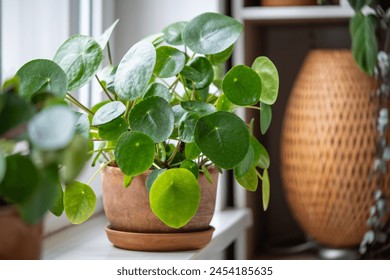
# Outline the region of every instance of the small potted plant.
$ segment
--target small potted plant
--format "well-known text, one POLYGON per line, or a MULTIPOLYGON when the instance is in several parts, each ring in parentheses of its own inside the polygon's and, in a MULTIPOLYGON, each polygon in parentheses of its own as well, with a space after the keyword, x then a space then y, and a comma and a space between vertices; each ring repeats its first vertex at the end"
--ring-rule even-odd
MULTIPOLYGON (((107 233, 111 241, 118 247, 142 250, 169 250, 199 248, 211 238, 212 230, 209 226, 214 210, 218 173, 224 170, 234 170, 235 177, 242 186, 251 191, 257 190, 259 178, 262 182, 264 210, 268 207, 269 193, 269 157, 266 150, 253 135, 253 123, 247 124, 233 112, 238 108, 252 108, 260 111, 262 134, 268 129, 272 118, 271 107, 278 95, 278 72, 273 63, 266 57, 258 57, 251 67, 240 65, 235 66, 224 75, 224 64, 232 54, 234 45, 242 30, 242 24, 231 18, 217 13, 204 13, 187 22, 177 22, 168 26, 160 33, 139 42, 130 48, 118 64, 113 63, 109 50, 109 38, 118 20, 96 41, 87 36, 77 35, 70 38, 60 46, 53 60, 66 73, 68 86, 65 99, 84 111, 90 122, 82 126, 89 129, 90 142, 94 144, 91 150, 93 164, 102 163, 97 173, 103 172, 103 201, 106 215, 110 223, 107 233), (95 77, 107 99, 89 109, 73 97, 71 93, 95 77), (207 237, 197 245, 161 247, 163 235, 169 239, 190 232, 200 233, 207 237), (109 65, 98 71, 103 63, 103 49, 107 49, 109 65), (147 241, 141 242, 137 239, 146 237, 147 241), (156 240, 155 233, 163 233, 156 240), (264 169, 261 175, 257 168, 264 169)), ((83 197, 69 196, 65 187, 64 209, 71 222, 80 223, 88 219, 93 210, 95 196, 87 184, 77 182, 77 187, 83 190, 83 197), (74 199, 80 207, 74 212, 74 199)), ((20 74, 22 87, 31 84, 31 80, 20 74)), ((27 64, 18 72, 23 73, 27 64)), ((182 242, 173 241, 174 245, 182 242)))
MULTIPOLYGON (((71 111, 68 105, 53 95, 48 84, 36 84, 40 89, 33 97, 19 94, 17 78, 6 82, 0 96, 0 221, 2 229, 0 233, 0 259, 37 259, 40 255, 40 247, 42 236, 42 226, 41 219, 48 210, 58 214, 61 210, 62 204, 62 190, 60 182, 71 183, 83 167, 88 150, 88 139, 77 132, 77 114, 71 111)), ((59 67, 55 65, 61 73, 64 73, 59 67)), ((62 94, 67 93, 64 86, 62 94)), ((56 69, 50 69, 54 75, 56 69)))

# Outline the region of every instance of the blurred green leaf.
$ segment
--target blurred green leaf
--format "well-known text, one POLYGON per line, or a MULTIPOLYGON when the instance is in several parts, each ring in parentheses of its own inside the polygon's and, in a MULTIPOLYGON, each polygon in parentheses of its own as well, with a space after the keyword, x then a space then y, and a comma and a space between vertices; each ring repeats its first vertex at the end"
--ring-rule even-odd
POLYGON ((28 132, 31 142, 40 149, 46 151, 56 150, 64 148, 71 142, 75 132, 75 115, 67 107, 61 106, 54 106, 45 109, 35 115, 28 125, 28 132))
POLYGON ((58 217, 61 216, 64 210, 64 192, 62 187, 60 183, 58 182, 57 186, 56 184, 57 191, 56 195, 55 200, 51 208, 49 209, 51 213, 58 217))
POLYGON ((7 198, 7 200, 17 203, 23 203, 27 201, 34 193, 38 186, 38 182, 39 178, 37 169, 31 159, 27 157, 18 154, 14 154, 9 156, 5 158, 6 162, 6 170, 3 179, 0 184, 0 196, 7 198))
POLYGON ((93 213, 96 206, 96 196, 92 189, 87 185, 76 181, 66 186, 64 194, 64 208, 67 216, 70 222, 74 224, 80 224, 87 220, 93 213))
POLYGON ((361 69, 365 72, 370 75, 374 75, 374 70, 377 60, 378 46, 376 37, 375 32, 377 24, 377 19, 374 15, 370 15, 364 16, 361 12, 357 12, 350 21, 350 32, 352 39, 352 53, 355 60, 361 69))
POLYGON ((45 170, 40 170, 40 176, 38 185, 31 197, 25 202, 18 207, 24 220, 29 224, 35 224, 39 222, 50 208, 53 206, 56 201, 58 189, 59 181, 57 166, 51 166, 44 169, 45 170))

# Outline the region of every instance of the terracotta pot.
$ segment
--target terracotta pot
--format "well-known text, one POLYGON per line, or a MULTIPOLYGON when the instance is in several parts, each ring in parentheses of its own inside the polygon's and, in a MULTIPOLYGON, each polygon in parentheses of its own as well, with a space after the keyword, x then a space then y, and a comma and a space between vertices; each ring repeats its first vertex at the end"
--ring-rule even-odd
POLYGON ((300 6, 313 5, 317 5, 317 4, 316 0, 261 0, 261 5, 264 6, 300 6))
POLYGON ((170 233, 187 232, 204 231, 209 229, 210 222, 214 213, 218 178, 218 173, 216 169, 210 170, 213 180, 213 184, 210 184, 202 174, 199 175, 199 183, 201 191, 201 199, 199 208, 196 214, 188 224, 179 229, 174 229, 167 226, 157 218, 150 208, 149 201, 149 194, 144 183, 150 171, 135 177, 129 187, 125 189, 123 183, 124 179, 122 171, 117 167, 105 167, 102 172, 103 196, 103 201, 105 213, 107 218, 110 223, 110 228, 114 230, 137 233, 170 233))
POLYGON ((17 260, 26 259, 24 260, 35 259, 39 259, 41 252, 42 230, 42 223, 34 225, 27 225, 20 217, 14 206, 4 206, 0 208, 0 259, 17 260))
MULTIPOLYGON (((367 229, 367 221, 373 200, 374 183, 370 183, 369 178, 372 170, 375 151, 376 133, 373 123, 373 104, 369 98, 375 86, 374 80, 358 69, 349 50, 315 50, 308 54, 298 76, 290 96, 284 120, 281 151, 283 181, 288 201, 295 217, 305 232, 319 243, 332 247, 352 247, 358 245, 367 229)), ((385 192, 389 195, 390 188, 388 175, 385 186, 385 192)))

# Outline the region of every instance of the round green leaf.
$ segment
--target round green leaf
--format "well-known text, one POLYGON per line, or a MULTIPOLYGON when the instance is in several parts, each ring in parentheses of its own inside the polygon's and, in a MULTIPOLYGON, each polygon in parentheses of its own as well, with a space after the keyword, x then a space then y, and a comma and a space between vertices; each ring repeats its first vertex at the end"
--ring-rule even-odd
POLYGON ((111 26, 107 28, 104 32, 99 38, 97 41, 97 42, 100 46, 102 50, 105 49, 106 46, 109 40, 114 29, 119 21, 119 19, 117 19, 111 26))
POLYGON ((198 165, 193 161, 188 159, 186 159, 181 163, 180 168, 184 168, 190 171, 194 175, 196 179, 198 179, 199 171, 198 165))
POLYGON ((250 141, 250 143, 253 149, 254 153, 253 167, 254 166, 256 166, 263 169, 268 169, 270 164, 270 158, 268 153, 264 146, 258 141, 255 137, 251 136, 250 141))
POLYGON ((126 109, 125 105, 121 102, 117 101, 113 101, 104 105, 96 111, 95 115, 93 116, 92 123, 93 126, 98 126, 111 122, 111 121, 116 119, 123 115, 125 113, 126 109))
POLYGON ((193 174, 186 169, 179 168, 177 169, 170 169, 160 174, 154 182, 150 191, 150 206, 155 215, 163 222, 167 225, 173 228, 178 228, 182 227, 190 221, 196 213, 200 202, 200 190, 198 182, 193 174))
POLYGON ((199 115, 197 116, 202 116, 214 113, 216 110, 214 106, 210 104, 205 102, 197 101, 189 100, 191 101, 185 101, 180 103, 181 107, 187 111, 199 115))
POLYGON ((243 25, 236 20, 227 16, 215 13, 204 13, 191 20, 185 27, 182 34, 183 41, 193 52, 203 54, 215 54, 223 51, 235 43, 243 29, 243 25))
POLYGON ((149 174, 146 180, 145 184, 148 191, 149 193, 150 191, 152 186, 157 177, 165 171, 165 169, 155 169, 149 174))
POLYGON ((144 93, 144 98, 155 96, 158 96, 163 98, 168 102, 170 102, 172 95, 166 86, 160 83, 156 82, 152 83, 151 83, 146 90, 145 95, 144 93))
POLYGON ((259 57, 254 61, 252 65, 252 69, 255 70, 261 79, 262 89, 260 99, 260 101, 266 104, 270 105, 274 104, 277 98, 279 89, 279 77, 277 69, 269 58, 262 56, 264 57, 259 57))
POLYGON ((74 35, 62 44, 56 53, 53 60, 63 69, 67 76, 68 80, 68 90, 71 91, 81 87, 87 83, 97 72, 103 60, 103 52, 100 46, 90 37, 82 35, 74 35))
POLYGON ((43 92, 52 94, 60 99, 64 99, 66 95, 68 86, 67 76, 60 66, 50 60, 42 59, 36 59, 38 60, 33 60, 25 64, 20 68, 16 74, 20 79, 20 95, 24 97, 25 99, 30 100, 34 94, 43 92))
POLYGON ((142 96, 152 76, 156 61, 156 51, 152 43, 145 41, 141 41, 133 46, 125 55, 120 62, 115 76, 115 90, 121 99, 126 100, 134 100, 142 96))
POLYGON ((118 140, 115 150, 115 158, 117 163, 120 168, 126 175, 131 176, 135 176, 140 174, 144 172, 150 168, 154 160, 155 152, 155 146, 153 140, 148 136, 144 134, 139 132, 132 131, 124 133, 118 140))
MULTIPOLYGON (((90 110, 92 111, 90 112, 96 113, 98 110, 99 109, 104 106, 104 105, 109 103, 113 101, 108 100, 104 100, 104 101, 97 103, 93 106, 92 106, 90 110)), ((92 122, 93 116, 89 114, 88 117, 88 118, 91 124, 92 122)))
POLYGON ((179 127, 178 134, 179 139, 186 143, 191 143, 195 141, 194 134, 197 121, 198 123, 199 117, 197 114, 191 113, 186 113, 181 120, 179 127))
POLYGON ((254 157, 254 151, 252 147, 253 146, 249 146, 248 152, 242 162, 241 162, 235 167, 234 171, 237 177, 241 177, 246 173, 248 172, 251 167, 253 163, 254 157))
POLYGON ((73 113, 75 117, 75 133, 84 136, 85 138, 89 138, 90 128, 89 120, 87 115, 79 112, 73 112, 73 113))
POLYGON ((223 79, 222 86, 223 91, 227 98, 233 103, 237 105, 244 106, 256 104, 259 100, 262 93, 262 82, 258 74, 252 69, 244 65, 237 65, 230 70, 223 79))
POLYGON ((190 159, 193 160, 200 156, 201 151, 199 149, 196 145, 195 143, 186 143, 185 148, 185 155, 187 159, 190 159))
POLYGON ((161 78, 167 78, 172 77, 176 75, 181 72, 185 64, 186 57, 184 53, 180 51, 175 48, 168 46, 162 46, 157 48, 156 53, 157 54, 156 63, 154 70, 155 75, 161 78))
POLYGON ((172 24, 171 24, 164 28, 162 32, 163 32, 164 36, 164 40, 169 44, 174 45, 182 45, 183 43, 182 36, 182 32, 187 23, 188 22, 177 22, 172 24))
POLYGON ((13 202, 20 203, 24 202, 33 194, 36 189, 38 185, 38 173, 36 168, 32 161, 28 157, 17 154, 6 157, 5 161, 6 168, 5 173, 3 179, 0 184, 0 196, 4 197, 13 202))
POLYGON ((232 169, 240 163, 245 157, 249 148, 249 133, 245 123, 238 117, 235 114, 227 112, 218 112, 204 116, 198 120, 195 130, 195 141, 199 149, 213 162, 217 165, 225 169, 232 169))
POLYGON ((51 150, 56 150, 64 148, 69 144, 73 137, 75 132, 75 115, 67 107, 61 106, 53 106, 45 109, 35 115, 28 125, 28 133, 31 141, 34 145, 42 150, 48 151, 51 150))
POLYGON ((171 134, 173 130, 174 126, 174 114, 168 102, 160 97, 149 97, 136 104, 130 112, 129 116, 129 120, 130 126, 132 130, 142 132, 152 138, 155 143, 161 142, 167 139, 171 134))
POLYGON ((126 122, 123 118, 120 117, 110 122, 103 125, 99 126, 99 135, 102 139, 115 142, 124 132, 128 131, 128 126, 126 122))
POLYGON ((269 177, 267 169, 265 169, 263 173, 262 186, 262 197, 263 207, 264 211, 267 210, 269 204, 270 194, 270 184, 269 177))
MULTIPOLYGON (((202 89, 208 87, 213 81, 214 75, 214 71, 212 66, 210 62, 204 57, 196 57, 188 63, 188 66, 196 70, 200 75, 200 80, 195 82, 195 89, 202 89)), ((191 81, 187 81, 187 86, 192 89, 193 88, 192 83, 191 81)))
POLYGON ((258 177, 256 171, 257 170, 253 167, 251 167, 248 172, 243 175, 244 176, 238 177, 235 173, 235 177, 239 184, 246 189, 253 192, 257 190, 258 184, 258 177))
POLYGON ((264 135, 268 129, 271 123, 272 119, 272 111, 271 106, 263 103, 261 103, 260 121, 260 125, 261 133, 264 135))
POLYGON ((94 191, 87 185, 76 181, 71 184, 66 186, 64 194, 64 207, 66 215, 71 223, 76 224, 80 224, 87 220, 93 213, 96 205, 96 197, 94 191))

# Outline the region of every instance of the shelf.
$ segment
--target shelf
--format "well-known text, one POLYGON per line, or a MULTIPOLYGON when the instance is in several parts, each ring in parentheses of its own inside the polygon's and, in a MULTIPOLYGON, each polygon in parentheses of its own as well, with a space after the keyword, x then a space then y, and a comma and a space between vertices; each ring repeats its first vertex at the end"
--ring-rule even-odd
POLYGON ((349 18, 353 15, 353 11, 350 7, 332 6, 306 6, 298 7, 246 7, 241 10, 239 16, 241 20, 270 21, 302 20, 341 19, 345 19, 349 18))
POLYGON ((340 5, 312 6, 277 6, 273 7, 255 6, 246 6, 244 0, 236 0, 232 1, 234 17, 242 21, 253 21, 261 23, 274 22, 301 22, 331 20, 349 19, 354 13, 347 0, 340 0, 340 5))
POLYGON ((234 241, 238 239, 245 234, 246 230, 251 227, 253 222, 252 213, 249 209, 232 209, 216 212, 211 223, 216 229, 210 242, 205 248, 199 250, 191 251, 159 253, 157 252, 144 252, 123 250, 115 247, 110 243, 106 236, 104 229, 108 223, 104 215, 100 215, 81 225, 77 226, 72 226, 48 237, 44 239, 42 259, 55 259, 78 260, 82 259, 93 260, 101 259, 112 260, 119 260, 124 259, 129 260, 133 259, 140 260, 168 260, 173 259, 177 260, 196 259, 212 259, 217 257, 234 241))

